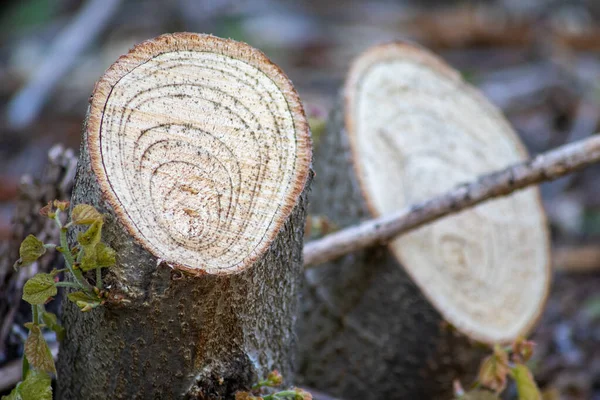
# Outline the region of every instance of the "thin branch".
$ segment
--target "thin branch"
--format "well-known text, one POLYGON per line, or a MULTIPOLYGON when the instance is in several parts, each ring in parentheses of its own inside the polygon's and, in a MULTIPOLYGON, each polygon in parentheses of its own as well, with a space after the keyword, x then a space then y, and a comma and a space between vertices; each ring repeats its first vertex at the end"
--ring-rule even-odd
POLYGON ((349 253, 378 244, 382 244, 399 235, 450 214, 453 214, 493 198, 506 196, 517 190, 543 182, 552 180, 600 161, 600 135, 595 135, 589 138, 559 147, 546 153, 541 154, 530 160, 481 177, 474 181, 457 186, 449 192, 395 213, 367 221, 355 226, 347 228, 306 244, 304 250, 304 265, 308 267, 335 259, 349 253))
POLYGON ((586 273, 597 272, 600 268, 600 248, 596 245, 590 245, 578 246, 572 246, 560 247, 553 252, 553 259, 556 270, 568 273, 586 273))

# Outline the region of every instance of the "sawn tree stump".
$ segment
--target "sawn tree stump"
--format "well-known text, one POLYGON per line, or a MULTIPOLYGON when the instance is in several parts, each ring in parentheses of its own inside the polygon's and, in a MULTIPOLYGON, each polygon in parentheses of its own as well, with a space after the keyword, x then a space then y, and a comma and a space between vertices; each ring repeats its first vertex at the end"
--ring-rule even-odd
POLYGON ((289 79, 259 51, 241 43, 205 35, 171 33, 140 44, 112 65, 95 86, 84 130, 82 149, 72 202, 93 204, 106 214, 104 240, 118 252, 117 265, 109 270, 105 279, 113 295, 124 297, 121 306, 105 306, 83 314, 73 304, 64 301, 64 324, 67 330, 58 361, 58 399, 229 398, 275 368, 291 381, 295 341, 294 328, 302 256, 301 252, 311 158, 310 137, 302 106, 289 79))
MULTIPOLYGON (((307 271, 300 334, 301 374, 305 383, 346 399, 449 399, 452 395, 452 380, 458 378, 469 384, 482 355, 475 350, 474 341, 489 343, 507 342, 527 333, 540 315, 550 282, 548 229, 537 189, 531 188, 500 200, 495 200, 415 230, 382 246, 353 254, 307 271)), ((353 63, 337 109, 332 114, 327 133, 322 137, 315 155, 315 184, 310 213, 325 217, 340 228, 396 211, 446 191, 463 182, 527 158, 526 151, 505 119, 483 96, 462 80, 459 74, 428 51, 402 42, 372 47, 353 63)))

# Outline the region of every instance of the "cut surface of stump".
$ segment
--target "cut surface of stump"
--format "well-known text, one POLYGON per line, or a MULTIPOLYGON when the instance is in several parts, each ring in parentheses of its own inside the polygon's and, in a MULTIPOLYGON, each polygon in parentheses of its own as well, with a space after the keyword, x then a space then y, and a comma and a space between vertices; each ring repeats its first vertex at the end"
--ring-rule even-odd
POLYGON ((107 304, 84 314, 71 302, 63 301, 66 338, 59 355, 58 399, 149 398, 187 398, 210 399, 233 398, 236 391, 245 389, 277 368, 289 384, 293 378, 297 300, 302 268, 302 246, 312 153, 310 135, 300 100, 290 80, 264 54, 246 44, 205 35, 182 33, 161 36, 138 45, 111 66, 95 87, 87 117, 72 202, 92 204, 105 215, 103 240, 117 252, 117 264, 106 271, 104 280, 112 298, 123 298, 119 305, 107 304))
MULTIPOLYGON (((537 189, 529 189, 501 200, 494 200, 405 234, 385 245, 364 249, 306 271, 299 331, 299 373, 303 383, 345 399, 450 399, 455 378, 466 384, 472 380, 487 350, 474 342, 507 342, 527 333, 541 312, 549 285, 549 237, 537 189)), ((497 110, 450 67, 424 49, 404 43, 394 43, 371 48, 353 63, 343 90, 315 152, 315 179, 311 196, 310 214, 326 217, 332 225, 344 228, 372 218, 393 213, 446 191, 459 184, 522 160, 528 156, 515 133, 497 110)))
MULTIPOLYGON (((458 73, 431 54, 406 44, 393 44, 374 48, 361 57, 352 67, 346 88, 346 126, 355 160, 354 167, 369 208, 374 216, 384 215, 441 194, 462 183, 528 158, 526 150, 507 121, 481 94, 462 81, 458 73)), ((451 324, 474 339, 490 343, 510 341, 527 332, 538 317, 544 304, 549 284, 549 237, 538 189, 531 188, 504 199, 492 201, 434 223, 393 240, 389 247, 426 296, 451 324)))
POLYGON ((92 99, 88 129, 88 142, 92 156, 92 167, 107 198, 132 235, 158 258, 191 272, 226 273, 238 271, 257 258, 263 252, 288 216, 306 180, 310 154, 310 142, 302 116, 302 107, 288 79, 257 50, 208 36, 198 41, 195 36, 179 34, 139 46, 112 66, 97 85, 92 99))

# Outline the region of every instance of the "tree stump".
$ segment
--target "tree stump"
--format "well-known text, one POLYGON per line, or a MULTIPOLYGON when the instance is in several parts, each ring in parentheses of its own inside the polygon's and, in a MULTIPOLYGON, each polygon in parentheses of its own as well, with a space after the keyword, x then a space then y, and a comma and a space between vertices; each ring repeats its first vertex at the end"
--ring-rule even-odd
MULTIPOLYGON (((537 189, 528 189, 504 199, 491 201, 418 229, 391 241, 388 245, 353 254, 307 271, 300 339, 300 372, 305 383, 346 399, 409 399, 452 398, 452 379, 473 379, 481 356, 472 342, 505 343, 529 332, 544 306, 550 280, 548 231, 537 189)), ((310 213, 327 217, 335 225, 343 227, 407 207, 442 193, 467 180, 527 158, 526 151, 505 119, 483 96, 462 80, 457 72, 426 50, 402 42, 372 47, 353 63, 338 106, 315 153, 316 178, 310 213)))
POLYGON ((289 382, 292 377, 293 355, 296 341, 294 330, 300 274, 302 269, 302 245, 311 157, 310 135, 300 100, 287 76, 262 53, 245 44, 205 35, 183 33, 164 35, 137 46, 111 66, 96 85, 84 129, 82 149, 72 202, 93 204, 106 214, 104 240, 117 251, 117 265, 109 270, 105 279, 112 294, 125 298, 121 306, 105 306, 83 314, 70 302, 64 302, 64 323, 68 332, 60 350, 58 399, 231 398, 237 389, 247 389, 256 379, 277 368, 289 382))

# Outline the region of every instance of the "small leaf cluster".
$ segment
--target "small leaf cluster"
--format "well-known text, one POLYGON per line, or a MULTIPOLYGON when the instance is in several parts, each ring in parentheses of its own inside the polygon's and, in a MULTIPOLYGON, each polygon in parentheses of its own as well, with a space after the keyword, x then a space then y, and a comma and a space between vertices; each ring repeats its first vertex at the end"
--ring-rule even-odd
POLYGON ((536 384, 532 374, 526 364, 533 354, 534 343, 519 337, 510 347, 504 348, 498 345, 494 346, 493 353, 482 360, 477 379, 471 390, 465 392, 459 382, 455 381, 454 390, 456 399, 465 400, 497 400, 507 386, 508 378, 512 378, 516 386, 519 400, 542 400, 542 395, 536 384))
POLYGON ((37 400, 52 400, 52 394, 51 379, 49 375, 45 373, 39 373, 32 369, 27 372, 25 379, 21 382, 19 382, 9 395, 3 396, 2 400, 30 400, 28 399, 37 400))
POLYGON ((64 329, 58 322, 56 315, 45 310, 45 305, 56 296, 59 287, 71 287, 77 290, 67 295, 68 299, 77 305, 81 311, 86 312, 104 304, 109 297, 109 293, 103 290, 101 269, 116 264, 116 252, 101 241, 101 236, 104 218, 93 206, 82 204, 75 206, 72 211, 70 221, 63 225, 62 216, 70 206, 68 202, 55 200, 41 209, 40 214, 54 221, 60 230, 60 244, 46 244, 33 235, 26 236, 20 247, 19 258, 15 264, 15 268, 25 267, 34 263, 50 249, 54 249, 64 256, 66 269, 53 270, 49 273, 38 273, 27 281, 23 288, 23 299, 32 306, 32 321, 24 325, 29 331, 24 347, 23 364, 23 378, 8 396, 4 396, 2 400, 52 400, 51 374, 56 374, 54 360, 49 347, 43 335, 42 329, 54 331, 59 341, 64 338, 64 329), (72 248, 68 247, 67 236, 68 229, 75 226, 88 226, 87 230, 77 235, 78 245, 72 248), (83 274, 92 270, 96 271, 95 285, 91 284, 83 274), (63 273, 71 279, 60 281, 58 276, 63 273))
POLYGON ((275 370, 268 374, 267 378, 253 385, 250 391, 238 391, 235 395, 235 400, 312 400, 312 395, 308 392, 300 388, 293 388, 269 394, 263 394, 264 388, 275 388, 281 386, 283 382, 283 376, 276 370, 275 370))

